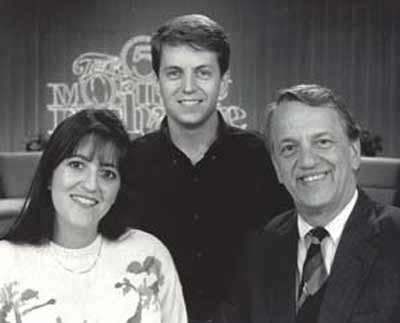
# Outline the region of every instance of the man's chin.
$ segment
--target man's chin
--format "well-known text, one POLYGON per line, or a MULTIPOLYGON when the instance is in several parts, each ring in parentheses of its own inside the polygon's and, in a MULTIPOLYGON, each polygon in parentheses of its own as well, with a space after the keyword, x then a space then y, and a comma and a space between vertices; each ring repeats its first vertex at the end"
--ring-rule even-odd
POLYGON ((332 205, 332 194, 321 194, 315 193, 317 194, 307 194, 307 196, 303 196, 299 199, 299 203, 298 204, 300 209, 308 210, 309 212, 316 213, 320 212, 327 208, 331 203, 332 205))
POLYGON ((189 115, 182 117, 177 120, 177 123, 183 128, 190 130, 194 130, 200 128, 205 125, 210 121, 211 117, 211 116, 205 117, 207 116, 198 115, 192 114, 194 115, 189 115))

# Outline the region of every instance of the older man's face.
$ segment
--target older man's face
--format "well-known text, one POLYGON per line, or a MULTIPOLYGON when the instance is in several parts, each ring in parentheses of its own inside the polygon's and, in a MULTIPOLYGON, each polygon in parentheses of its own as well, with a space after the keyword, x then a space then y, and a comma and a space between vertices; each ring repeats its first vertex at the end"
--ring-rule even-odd
POLYGON ((355 171, 360 165, 360 148, 359 141, 350 142, 341 123, 338 113, 332 109, 324 107, 310 107, 300 102, 295 101, 281 102, 273 115, 271 136, 273 143, 273 152, 272 157, 279 179, 286 187, 292 196, 299 212, 305 216, 327 214, 334 216, 348 203, 352 196, 356 187, 355 171))

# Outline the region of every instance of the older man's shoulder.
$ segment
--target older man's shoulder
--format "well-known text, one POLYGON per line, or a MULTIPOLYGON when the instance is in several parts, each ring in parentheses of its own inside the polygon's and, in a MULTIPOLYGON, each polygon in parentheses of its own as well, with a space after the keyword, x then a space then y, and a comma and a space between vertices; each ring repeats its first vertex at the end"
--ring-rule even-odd
POLYGON ((263 240, 267 240, 274 239, 279 236, 288 232, 293 229, 293 227, 296 223, 296 219, 295 210, 291 209, 280 214, 276 216, 269 221, 265 226, 261 227, 257 230, 253 231, 250 235, 252 241, 263 240))
POLYGON ((290 209, 290 210, 284 212, 278 215, 273 218, 264 226, 263 231, 266 233, 280 232, 285 231, 291 229, 296 220, 296 213, 294 209, 290 209))

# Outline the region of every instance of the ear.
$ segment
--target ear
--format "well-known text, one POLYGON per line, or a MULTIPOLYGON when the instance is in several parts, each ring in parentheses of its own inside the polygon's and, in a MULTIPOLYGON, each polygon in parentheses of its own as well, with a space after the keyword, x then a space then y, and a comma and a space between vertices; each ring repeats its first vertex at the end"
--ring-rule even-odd
POLYGON ((49 191, 53 190, 52 189, 52 185, 53 175, 50 175, 52 176, 48 179, 47 184, 47 186, 46 186, 49 191))
POLYGON ((351 161, 353 170, 357 171, 359 169, 361 161, 361 146, 360 141, 361 140, 357 139, 352 142, 350 142, 350 147, 351 161))
POLYGON ((219 90, 218 101, 220 101, 224 100, 227 96, 228 95, 229 83, 231 82, 230 73, 228 70, 222 77, 221 80, 219 90))

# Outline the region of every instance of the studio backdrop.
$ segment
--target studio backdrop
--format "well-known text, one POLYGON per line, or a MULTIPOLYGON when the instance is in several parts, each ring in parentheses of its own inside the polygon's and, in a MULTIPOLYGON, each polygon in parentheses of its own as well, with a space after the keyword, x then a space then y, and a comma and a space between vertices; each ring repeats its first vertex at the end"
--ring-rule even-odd
POLYGON ((331 88, 344 97, 362 127, 382 139, 383 155, 400 158, 400 109, 398 105, 400 101, 400 9, 397 1, 383 0, 218 0, 189 1, 181 0, 38 0, 34 1, 16 0, 0 0, 0 67, 0 151, 25 151, 28 142, 46 135, 61 120, 78 109, 85 107, 104 107, 112 109, 123 118, 132 137, 154 130, 164 112, 150 66, 149 37, 156 28, 167 19, 180 14, 195 13, 206 14, 223 25, 230 38, 232 49, 229 90, 219 104, 219 108, 230 123, 243 128, 261 130, 265 107, 272 101, 278 89, 300 83, 318 83, 331 88))

